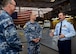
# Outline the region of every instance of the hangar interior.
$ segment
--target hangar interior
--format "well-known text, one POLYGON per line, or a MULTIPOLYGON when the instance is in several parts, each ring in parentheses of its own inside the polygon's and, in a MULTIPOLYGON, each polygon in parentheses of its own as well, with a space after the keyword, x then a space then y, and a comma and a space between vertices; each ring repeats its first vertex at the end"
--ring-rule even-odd
MULTIPOLYGON (((36 12, 37 20, 36 18, 37 21, 43 29, 42 33, 41 48, 41 54, 58 54, 58 50, 57 43, 53 41, 52 40, 52 39, 49 35, 50 30, 54 31, 56 25, 59 21, 58 18, 57 14, 58 16, 58 13, 62 11, 66 13, 67 15, 66 16, 66 20, 67 20, 73 24, 76 31, 76 3, 75 5, 76 1, 76 0, 15 0, 17 4, 15 12, 12 14, 12 16, 14 23, 16 26, 19 36, 20 37, 22 42, 24 46, 23 51, 19 53, 23 54, 27 54, 27 44, 25 43, 27 43, 24 33, 23 28, 27 21, 28 22, 30 18, 29 14, 30 16, 31 11, 32 11, 36 12), (46 53, 45 51, 46 49, 46 53)), ((72 54, 76 54, 76 46, 75 48, 76 44, 75 41, 76 43, 76 37, 75 37, 73 38, 72 39, 72 54)), ((2 0, 0 0, 0 12, 2 12, 1 3, 2 0)))

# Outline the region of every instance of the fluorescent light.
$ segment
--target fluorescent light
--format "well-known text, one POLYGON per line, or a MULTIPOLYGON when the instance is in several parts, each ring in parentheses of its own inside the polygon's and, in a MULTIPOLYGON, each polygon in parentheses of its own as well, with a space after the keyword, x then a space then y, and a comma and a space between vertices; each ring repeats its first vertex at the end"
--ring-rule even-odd
POLYGON ((50 2, 55 2, 55 0, 51 0, 50 2))

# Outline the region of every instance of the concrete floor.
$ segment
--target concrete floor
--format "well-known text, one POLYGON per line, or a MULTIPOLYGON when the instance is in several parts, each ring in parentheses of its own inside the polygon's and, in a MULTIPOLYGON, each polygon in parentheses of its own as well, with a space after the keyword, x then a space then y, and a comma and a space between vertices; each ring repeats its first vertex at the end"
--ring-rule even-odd
MULTIPOLYGON (((41 45, 41 54, 58 54, 58 52, 53 50, 52 49, 48 48, 50 46, 52 48, 51 45, 53 44, 51 43, 51 38, 48 35, 49 32, 46 34, 47 31, 45 30, 43 35, 43 39, 42 40, 41 43, 44 43, 44 45, 41 45), (45 46, 48 46, 48 47, 45 47, 45 46), (46 44, 48 44, 46 45, 46 44), (45 45, 45 46, 44 45, 45 45)), ((25 36, 24 36, 24 32, 22 30, 18 30, 18 33, 21 40, 21 42, 27 42, 25 36)), ((75 42, 76 42, 76 36, 74 38, 72 38, 72 54, 76 54, 76 43, 75 42)), ((24 47, 22 52, 20 52, 20 54, 27 54, 27 44, 26 43, 23 43, 23 45, 24 47)), ((56 49, 56 47, 53 47, 53 49, 56 49)), ((53 46, 56 45, 55 44, 53 46)), ((49 29, 48 30, 49 30, 49 29)))
MULTIPOLYGON (((43 45, 41 45, 41 54, 58 54, 58 52, 51 49, 43 45)), ((27 54, 27 44, 25 43, 23 43, 24 47, 22 52, 19 53, 21 54, 27 54)))
MULTIPOLYGON (((25 42, 23 44, 24 47, 22 52, 19 53, 21 54, 27 54, 27 45, 26 41, 27 43, 25 36, 24 37, 24 32, 22 30, 18 30, 19 36, 21 38, 21 42, 25 42)), ((43 45, 41 45, 40 49, 41 47, 41 54, 58 54, 58 52, 51 49, 43 45)))

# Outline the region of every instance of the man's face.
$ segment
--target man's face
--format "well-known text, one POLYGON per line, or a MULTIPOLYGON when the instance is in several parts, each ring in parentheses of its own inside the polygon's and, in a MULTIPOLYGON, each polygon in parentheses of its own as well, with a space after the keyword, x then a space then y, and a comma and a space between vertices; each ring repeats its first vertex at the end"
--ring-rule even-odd
POLYGON ((12 0, 10 4, 10 9, 12 13, 15 11, 16 6, 16 2, 13 0, 12 0))
POLYGON ((34 13, 31 14, 31 19, 36 20, 36 14, 34 13))
POLYGON ((64 20, 65 19, 65 15, 62 14, 64 13, 59 13, 58 16, 60 21, 64 20))

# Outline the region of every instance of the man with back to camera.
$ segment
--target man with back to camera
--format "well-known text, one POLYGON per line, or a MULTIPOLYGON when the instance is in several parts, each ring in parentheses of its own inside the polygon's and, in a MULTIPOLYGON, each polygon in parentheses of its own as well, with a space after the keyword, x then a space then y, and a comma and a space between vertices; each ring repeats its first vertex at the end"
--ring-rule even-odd
POLYGON ((55 36, 59 36, 58 45, 59 54, 71 54, 71 37, 75 36, 75 31, 73 25, 70 23, 66 21, 68 20, 65 20, 65 13, 61 12, 58 14, 58 15, 60 22, 56 25, 54 33, 52 32, 51 31, 50 35, 52 38, 55 34, 55 36))
POLYGON ((16 7, 16 2, 13 0, 3 0, 2 5, 2 9, 3 9, 1 14, 0 15, 0 54, 19 54, 19 53, 22 49, 22 45, 17 34, 15 26, 13 22, 13 20, 11 16, 11 15, 14 11, 16 7))
POLYGON ((30 21, 26 23, 26 25, 24 29, 26 38, 27 38, 28 50, 28 54, 40 54, 40 45, 41 33, 42 29, 38 23, 36 21, 35 23, 36 17, 36 13, 32 11, 32 13, 30 15, 30 21))

